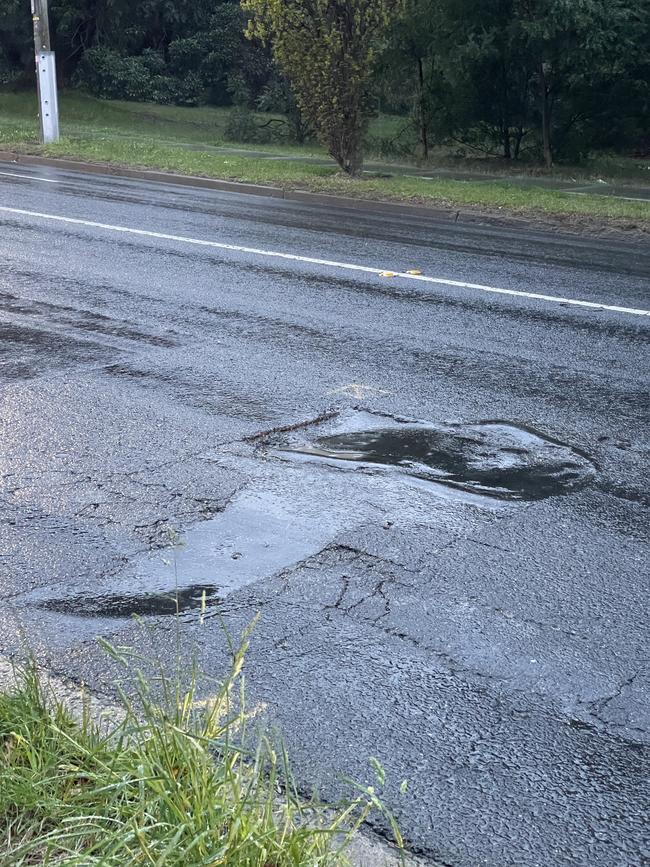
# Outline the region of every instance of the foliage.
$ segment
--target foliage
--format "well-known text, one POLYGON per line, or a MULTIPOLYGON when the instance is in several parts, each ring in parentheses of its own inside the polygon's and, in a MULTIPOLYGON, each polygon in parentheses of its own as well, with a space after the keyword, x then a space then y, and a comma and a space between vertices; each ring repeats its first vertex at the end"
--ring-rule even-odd
MULTIPOLYGON (((290 0, 243 0, 244 12, 238 0, 49 0, 51 29, 61 84, 74 84, 97 96, 180 105, 237 105, 227 133, 234 141, 303 143, 315 134, 347 173, 359 172, 370 107, 402 115, 399 135, 372 137, 372 147, 381 154, 427 159, 441 142, 464 153, 543 162, 587 160, 596 149, 647 155, 650 142, 650 4, 623 0, 290 0), (266 121, 252 116, 254 109, 270 114, 266 121), (249 33, 262 38, 249 40, 244 34, 250 17, 249 33)), ((33 87, 34 61, 28 0, 0 0, 0 89, 33 87)))
POLYGON ((526 151, 550 164, 555 154, 568 158, 582 157, 594 146, 621 144, 646 130, 650 72, 645 46, 650 38, 649 8, 634 5, 625 0, 493 0, 408 0, 402 19, 395 31, 386 57, 389 81, 410 74, 416 99, 415 119, 425 151, 430 127, 437 141, 458 140, 472 148, 515 160, 526 151))
POLYGON ((382 71, 379 78, 381 91, 390 105, 402 113, 409 115, 413 126, 417 133, 420 156, 428 159, 432 128, 435 122, 438 69, 436 61, 438 47, 439 25, 431 0, 404 0, 402 13, 391 29, 389 41, 383 56, 382 71))
POLYGON ((270 112, 281 115, 288 128, 288 140, 293 143, 303 144, 313 137, 313 130, 309 121, 304 118, 288 81, 282 74, 272 77, 269 83, 262 91, 256 102, 259 111, 270 112))
POLYGON ((24 3, 19 0, 0 0, 0 87, 24 83, 32 79, 34 75, 34 51, 33 46, 31 20, 24 3))
POLYGON ((254 113, 245 105, 235 105, 230 114, 224 130, 224 137, 226 141, 249 143, 261 143, 263 138, 259 126, 256 122, 254 113))
MULTIPOLYGON (((62 81, 73 81, 99 97, 109 93, 114 97, 166 103, 191 104, 206 101, 216 104, 229 104, 231 100, 231 81, 236 78, 244 82, 249 99, 255 98, 268 81, 270 73, 268 53, 246 40, 244 34, 245 19, 237 0, 91 0, 50 0, 51 27, 62 81)), ((15 3, 19 0, 0 0, 0 4, 15 3)))
POLYGON ((242 0, 242 6, 250 15, 248 34, 270 44, 275 60, 289 79, 301 112, 313 126, 322 142, 343 171, 353 176, 360 173, 363 160, 363 138, 367 122, 367 106, 364 102, 377 50, 399 3, 389 0, 242 0))
POLYGON ((162 104, 169 103, 191 105, 197 103, 201 83, 196 73, 189 73, 183 78, 168 74, 166 65, 161 53, 148 49, 138 56, 122 56, 109 49, 97 47, 86 51, 77 70, 77 80, 83 82, 89 91, 102 98, 157 102, 162 104))

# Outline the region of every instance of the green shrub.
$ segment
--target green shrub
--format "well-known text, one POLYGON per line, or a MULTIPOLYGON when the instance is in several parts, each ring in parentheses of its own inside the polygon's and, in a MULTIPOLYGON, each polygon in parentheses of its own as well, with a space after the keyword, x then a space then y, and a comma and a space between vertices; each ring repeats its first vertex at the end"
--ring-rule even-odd
POLYGON ((229 114, 227 122, 224 131, 224 137, 226 141, 249 143, 263 143, 264 137, 255 119, 253 112, 246 105, 235 105, 229 114))
POLYGON ((165 104, 193 105, 198 103, 201 90, 201 79, 196 73, 189 73, 181 78, 169 75, 161 53, 148 49, 136 56, 124 56, 107 48, 97 47, 86 51, 79 65, 76 76, 76 83, 100 98, 155 102, 165 104))

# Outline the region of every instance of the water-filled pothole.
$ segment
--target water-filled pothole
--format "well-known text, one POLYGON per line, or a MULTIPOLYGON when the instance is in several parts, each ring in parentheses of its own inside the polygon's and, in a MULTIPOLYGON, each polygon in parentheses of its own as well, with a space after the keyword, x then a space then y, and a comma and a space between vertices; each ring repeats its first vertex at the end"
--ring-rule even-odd
POLYGON ((381 465, 394 467, 411 476, 478 494, 501 499, 522 500, 537 500, 574 490, 589 482, 595 473, 594 465, 587 457, 568 445, 532 430, 500 421, 488 421, 470 424, 425 425, 421 423, 402 423, 391 426, 337 433, 320 437, 310 444, 284 446, 281 451, 337 463, 348 462, 358 465, 381 465))
POLYGON ((171 592, 152 592, 140 594, 107 592, 99 595, 94 595, 86 593, 59 599, 48 599, 39 603, 40 608, 79 617, 127 618, 135 615, 142 616, 169 615, 199 609, 205 599, 206 605, 215 603, 219 599, 218 590, 214 585, 190 585, 171 592))

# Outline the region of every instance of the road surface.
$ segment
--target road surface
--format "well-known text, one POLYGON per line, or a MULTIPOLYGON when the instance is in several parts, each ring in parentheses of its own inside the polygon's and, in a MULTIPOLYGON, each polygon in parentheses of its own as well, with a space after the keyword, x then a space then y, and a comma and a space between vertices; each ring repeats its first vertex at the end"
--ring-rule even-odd
POLYGON ((287 741, 300 787, 333 799, 346 790, 342 775, 369 781, 369 755, 383 762, 388 780, 384 796, 413 848, 446 865, 621 867, 646 863, 648 844, 647 492, 650 248, 630 235, 583 236, 309 207, 284 201, 2 164, 0 168, 0 575, 5 601, 0 621, 0 653, 20 653, 25 643, 58 672, 107 691, 117 673, 95 643, 97 634, 173 665, 178 652, 217 678, 228 658, 219 614, 235 634, 260 612, 246 666, 249 700, 287 741), (154 626, 149 637, 128 617, 136 611, 154 626))

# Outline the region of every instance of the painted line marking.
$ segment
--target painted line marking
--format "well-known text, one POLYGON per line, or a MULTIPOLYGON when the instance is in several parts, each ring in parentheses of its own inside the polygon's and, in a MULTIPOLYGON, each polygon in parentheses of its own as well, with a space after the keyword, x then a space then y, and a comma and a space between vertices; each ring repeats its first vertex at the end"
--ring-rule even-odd
MULTIPOLYGON (((384 268, 379 268, 251 247, 127 227, 4 206, 0 206, 0 212, 10 213, 34 218, 151 238, 213 248, 223 250, 286 260, 381 276, 385 272, 384 268)), ((394 272, 396 277, 408 280, 465 289, 472 289, 488 293, 544 301, 551 303, 642 316, 650 316, 650 310, 625 307, 577 299, 495 287, 480 284, 422 275, 415 275, 404 272, 394 272)))
POLYGON ((58 180, 52 179, 21 173, 10 172, 4 171, 0 171, 0 175, 24 179, 27 180, 32 180, 45 182, 55 184, 62 183, 58 180))

